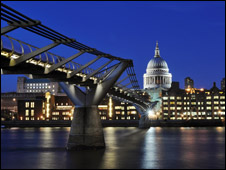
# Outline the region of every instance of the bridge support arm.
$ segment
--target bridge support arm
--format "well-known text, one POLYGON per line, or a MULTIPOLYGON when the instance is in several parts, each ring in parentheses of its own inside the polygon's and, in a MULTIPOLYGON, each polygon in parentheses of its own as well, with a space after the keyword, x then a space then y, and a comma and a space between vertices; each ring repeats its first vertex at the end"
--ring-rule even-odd
POLYGON ((91 105, 92 102, 92 105, 98 105, 105 96, 110 88, 114 85, 117 80, 121 75, 127 67, 129 65, 125 62, 122 62, 108 77, 107 79, 106 79, 102 82, 98 84, 97 85, 96 89, 92 89, 92 91, 87 95, 89 96, 86 101, 87 103, 87 105, 91 105))
POLYGON ((1 29, 1 35, 5 34, 18 28, 20 27, 17 26, 10 25, 2 28, 1 29))
POLYGON ((90 78, 92 76, 96 74, 103 68, 109 64, 109 63, 113 61, 112 59, 106 63, 96 70, 90 74, 86 76, 83 80, 83 82, 84 82, 90 78))
POLYGON ((86 93, 84 93, 77 87, 71 84, 67 84, 63 82, 59 82, 60 87, 61 87, 73 103, 75 106, 76 107, 85 107, 85 99, 86 101, 85 96, 86 98, 85 94, 86 93))
POLYGON ((51 72, 60 67, 68 62, 69 62, 74 59, 78 57, 84 53, 86 52, 84 51, 80 51, 80 52, 68 58, 67 58, 64 60, 58 63, 53 65, 49 68, 46 67, 45 70, 44 74, 47 74, 51 72))
POLYGON ((83 66, 82 66, 76 70, 71 73, 68 73, 67 78, 70 78, 84 69, 95 62, 102 57, 100 56, 98 56, 98 57, 94 59, 88 63, 83 66))

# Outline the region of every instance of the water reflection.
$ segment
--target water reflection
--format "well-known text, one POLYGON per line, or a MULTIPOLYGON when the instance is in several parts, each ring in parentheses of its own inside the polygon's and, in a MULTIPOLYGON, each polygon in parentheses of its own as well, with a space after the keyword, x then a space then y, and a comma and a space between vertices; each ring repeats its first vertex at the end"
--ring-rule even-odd
POLYGON ((61 169, 70 168, 81 169, 85 168, 114 169, 124 168, 131 169, 138 169, 142 168, 147 169, 196 168, 225 168, 225 127, 215 128, 159 128, 141 129, 130 127, 129 128, 121 127, 117 128, 107 127, 104 131, 106 145, 106 149, 89 151, 77 151, 69 152, 65 150, 70 128, 23 128, 1 129, 1 164, 3 169, 10 168, 22 168, 61 169))

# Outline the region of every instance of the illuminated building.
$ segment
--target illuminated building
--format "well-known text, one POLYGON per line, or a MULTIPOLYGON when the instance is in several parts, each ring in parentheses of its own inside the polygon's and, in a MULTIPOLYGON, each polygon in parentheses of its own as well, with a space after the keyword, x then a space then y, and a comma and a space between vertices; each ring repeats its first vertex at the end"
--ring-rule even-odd
POLYGON ((184 90, 179 88, 179 82, 173 82, 172 85, 171 89, 168 90, 170 91, 166 91, 163 93, 162 102, 162 111, 159 118, 161 119, 168 120, 177 120, 200 119, 225 119, 225 91, 223 90, 219 90, 216 86, 216 85, 215 81, 213 86, 210 90, 204 89, 188 88, 184 90))
POLYGON ((98 104, 99 112, 101 120, 138 120, 139 118, 139 114, 136 109, 133 105, 125 102, 122 102, 106 97, 101 103, 99 106, 98 104))
POLYGON ((49 92, 54 95, 58 95, 59 92, 60 94, 60 88, 58 84, 58 82, 51 82, 50 80, 46 79, 28 79, 25 77, 18 77, 17 82, 17 93, 42 93, 49 92))
POLYGON ((6 117, 11 120, 13 119, 13 116, 16 120, 18 117, 18 101, 26 99, 32 100, 36 100, 37 97, 40 97, 44 95, 40 93, 22 93, 10 92, 8 93, 1 93, 1 114, 2 120, 5 120, 6 117))
POLYGON ((32 99, 34 100, 30 99, 31 100, 27 99, 25 99, 27 100, 18 100, 18 120, 42 120, 41 118, 43 117, 42 110, 42 106, 43 100, 41 99, 32 99))
POLYGON ((194 88, 194 82, 190 77, 186 77, 185 80, 185 89, 192 88, 194 88))

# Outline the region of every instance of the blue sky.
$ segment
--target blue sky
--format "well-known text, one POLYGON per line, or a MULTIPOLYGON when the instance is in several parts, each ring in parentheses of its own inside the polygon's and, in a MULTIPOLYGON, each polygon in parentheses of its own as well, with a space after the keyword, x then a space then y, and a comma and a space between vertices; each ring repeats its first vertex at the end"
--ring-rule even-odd
MULTIPOLYGON (((173 81, 179 81, 182 89, 184 86, 184 78, 188 76, 194 80, 195 88, 211 88, 214 81, 216 81, 218 87, 220 87, 220 82, 225 75, 225 1, 176 1, 172 2, 166 1, 96 1, 2 1, 7 5, 30 17, 30 18, 40 20, 43 24, 80 42, 112 55, 124 58, 133 59, 138 81, 141 87, 143 87, 143 75, 146 71, 147 64, 153 58, 156 40, 159 42, 160 53, 161 57, 167 61, 169 69, 173 76, 173 81)), ((20 28, 8 34, 13 37, 34 45, 40 47, 47 45, 51 42, 20 28)), ((1 75, 1 92, 16 91, 16 84, 17 76, 13 75, 1 75)), ((65 47, 62 47, 51 50, 55 53, 68 58, 74 51, 65 47)), ((7 25, 3 21, 2 26, 7 25)))

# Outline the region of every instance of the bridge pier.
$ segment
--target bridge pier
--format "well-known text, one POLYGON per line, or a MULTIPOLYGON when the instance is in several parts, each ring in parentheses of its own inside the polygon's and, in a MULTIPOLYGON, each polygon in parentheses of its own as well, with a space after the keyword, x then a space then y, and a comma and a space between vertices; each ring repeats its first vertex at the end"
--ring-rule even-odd
POLYGON ((75 108, 75 109, 71 126, 71 128, 67 145, 67 149, 69 150, 73 150, 73 149, 77 150, 84 149, 97 149, 104 148, 105 146, 104 136, 102 128, 102 126, 98 110, 98 106, 92 105, 94 106, 86 107, 81 107, 75 108))
POLYGON ((103 133, 102 126, 98 109, 98 106, 109 90, 115 83, 120 76, 127 67, 129 63, 125 62, 121 62, 112 72, 107 75, 102 82, 97 84, 96 86, 91 88, 85 92, 79 89, 76 85, 68 84, 61 82, 59 83, 62 88, 73 103, 74 103, 75 107, 72 123, 67 146, 65 147, 69 150, 86 149, 97 149, 105 147, 104 135, 103 133))
POLYGON ((148 115, 142 115, 139 121, 139 128, 144 129, 150 128, 151 124, 151 120, 146 116, 148 115))

